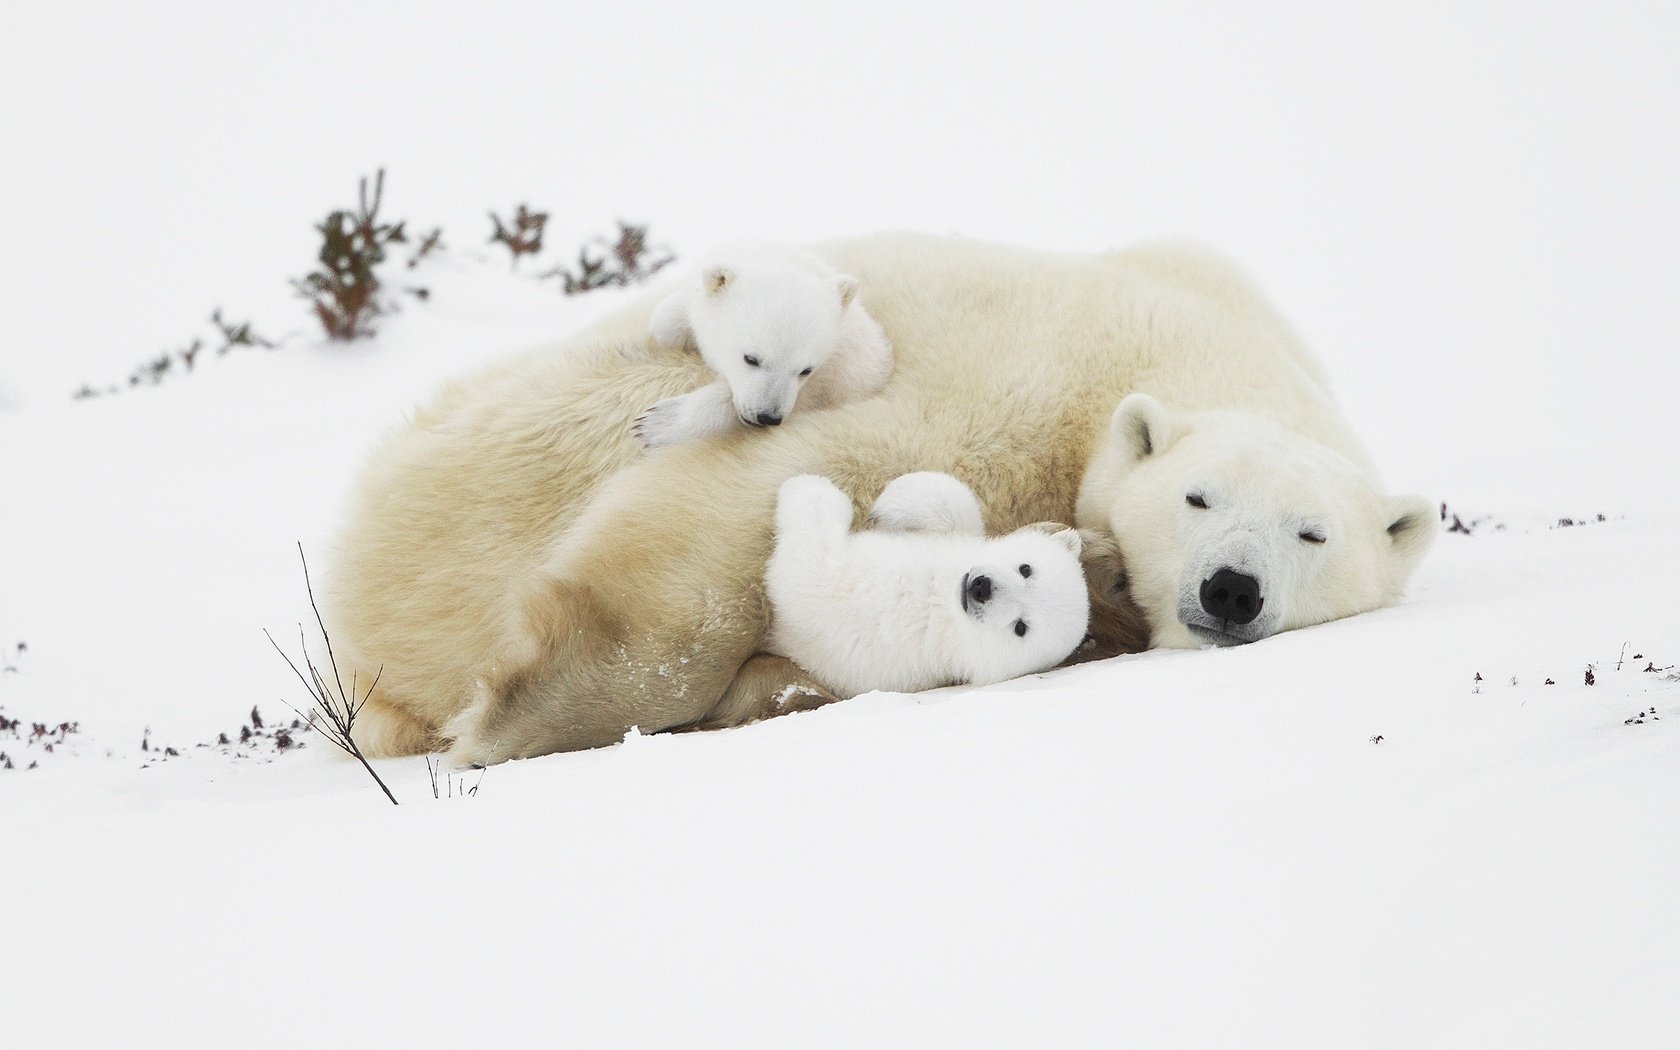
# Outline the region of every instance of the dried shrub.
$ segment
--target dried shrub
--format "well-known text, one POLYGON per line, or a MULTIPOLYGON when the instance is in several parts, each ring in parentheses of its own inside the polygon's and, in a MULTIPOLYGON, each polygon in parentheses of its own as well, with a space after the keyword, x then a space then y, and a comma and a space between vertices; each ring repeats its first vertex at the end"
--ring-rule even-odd
MULTIPOLYGON (((124 385, 112 385, 101 391, 85 383, 71 396, 75 399, 86 399, 116 393, 122 389, 156 385, 171 376, 189 373, 195 368, 197 360, 207 345, 204 339, 195 337, 189 344, 175 351, 168 351, 136 368, 127 378, 124 385)), ((235 322, 225 319, 221 308, 213 310, 210 320, 222 342, 213 356, 221 357, 237 348, 244 347, 269 349, 275 346, 273 342, 257 334, 250 321, 235 322)))
POLYGON ((595 246, 601 254, 592 256, 591 246, 586 244, 579 249, 576 270, 561 266, 542 274, 544 278, 559 277, 566 295, 574 295, 609 287, 621 287, 643 282, 674 261, 676 257, 666 249, 649 245, 646 225, 632 225, 619 220, 617 237, 613 240, 599 239, 595 246))
POLYGON ((489 213, 494 227, 489 243, 501 243, 510 253, 513 266, 517 269, 520 259, 527 255, 533 255, 541 251, 545 229, 549 216, 547 212, 538 212, 530 210, 525 203, 521 203, 507 224, 494 212, 489 213))
POLYGON ((310 301, 329 339, 349 341, 373 334, 374 319, 394 308, 381 294, 382 287, 376 272, 390 245, 407 243, 403 222, 387 223, 380 220, 384 172, 381 168, 376 172, 371 193, 365 176, 359 183, 356 211, 333 210, 316 228, 322 239, 316 270, 292 282, 299 296, 310 301))
POLYGON ((436 227, 422 235, 415 250, 407 262, 407 267, 412 270, 432 254, 443 251, 447 248, 442 241, 442 232, 440 227, 436 227))

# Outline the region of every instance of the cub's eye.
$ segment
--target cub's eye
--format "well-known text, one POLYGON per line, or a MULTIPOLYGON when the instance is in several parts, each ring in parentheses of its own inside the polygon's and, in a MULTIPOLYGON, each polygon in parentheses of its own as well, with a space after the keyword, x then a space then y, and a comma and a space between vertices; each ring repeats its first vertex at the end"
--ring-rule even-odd
POLYGON ((813 369, 808 367, 802 370, 799 374, 799 376, 804 377, 808 377, 813 373, 813 369))
POLYGON ((1326 536, 1314 530, 1305 530, 1298 533, 1298 538, 1307 543, 1316 545, 1320 545, 1326 542, 1326 536))
POLYGON ((1031 577, 1033 571, 1031 566, 1027 564, 1023 564, 1018 568, 1019 573, 1023 578, 1027 578, 1031 577))
POLYGON ((744 355, 743 359, 746 364, 751 367, 759 367, 760 361, 756 356, 750 355, 744 355))
POLYGON ((1207 509, 1207 504, 1202 494, 1193 492, 1186 495, 1186 503, 1193 508, 1202 509, 1207 509))
POLYGON ((1017 620, 1014 624, 1014 632, 1017 637, 1025 637, 1028 632, 1028 627, 1023 620, 1017 620))

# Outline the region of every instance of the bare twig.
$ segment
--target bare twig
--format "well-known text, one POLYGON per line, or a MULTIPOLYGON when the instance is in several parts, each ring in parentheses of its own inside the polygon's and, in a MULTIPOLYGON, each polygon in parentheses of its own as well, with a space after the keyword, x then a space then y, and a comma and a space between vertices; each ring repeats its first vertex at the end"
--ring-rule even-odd
POLYGON ((327 648, 333 677, 329 683, 310 656, 301 623, 299 627, 301 655, 309 676, 284 652, 265 628, 264 633, 312 698, 308 714, 287 702, 287 706, 315 727, 324 737, 360 763, 394 805, 398 801, 370 764, 355 741, 352 731, 357 716, 376 688, 383 671, 378 672, 365 693, 359 693, 357 677, 353 672, 351 688, 347 693, 344 688, 331 641, 313 593, 306 560, 300 542, 299 552, 311 606, 327 648))

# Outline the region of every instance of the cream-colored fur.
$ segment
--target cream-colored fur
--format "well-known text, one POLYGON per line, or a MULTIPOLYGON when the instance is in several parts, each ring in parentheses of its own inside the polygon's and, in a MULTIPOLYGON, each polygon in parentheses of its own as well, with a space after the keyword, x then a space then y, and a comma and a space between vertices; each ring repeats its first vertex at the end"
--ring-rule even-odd
MULTIPOLYGON (((1345 456, 1363 469, 1368 461, 1333 402, 1320 369, 1287 325, 1233 268, 1196 248, 1151 245, 1132 254, 1053 254, 944 238, 887 233, 818 247, 837 269, 857 276, 874 315, 897 350, 894 376, 879 397, 828 412, 797 414, 772 432, 730 433, 643 456, 630 439, 630 422, 649 405, 706 379, 705 365, 658 348, 647 334, 656 294, 640 300, 555 347, 508 361, 450 386, 374 454, 354 498, 330 593, 333 634, 357 668, 383 668, 381 704, 364 714, 363 737, 384 753, 403 752, 446 743, 444 730, 477 695, 482 702, 469 729, 454 722, 458 761, 516 758, 619 741, 631 725, 646 731, 729 723, 765 712, 769 698, 745 697, 731 683, 762 642, 767 616, 762 580, 780 482, 798 473, 826 474, 863 507, 891 479, 912 470, 948 471, 974 489, 990 532, 1006 532, 1035 521, 1070 520, 1093 451, 1095 470, 1111 459, 1109 422, 1122 396, 1144 389, 1177 411, 1223 408, 1252 413, 1345 456)), ((757 682, 792 677, 796 668, 754 666, 757 682)))

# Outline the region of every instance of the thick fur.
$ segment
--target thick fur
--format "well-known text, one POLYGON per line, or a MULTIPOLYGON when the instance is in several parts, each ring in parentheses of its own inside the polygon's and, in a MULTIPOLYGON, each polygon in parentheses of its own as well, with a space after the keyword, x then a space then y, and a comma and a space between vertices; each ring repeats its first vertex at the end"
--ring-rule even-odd
POLYGON ((1411 571, 1439 533, 1431 502, 1418 497, 1383 497, 1371 477, 1355 460, 1249 413, 1223 411, 1173 412, 1144 392, 1127 396, 1112 417, 1108 442, 1087 479, 1077 512, 1082 522, 1108 524, 1125 542, 1132 565, 1132 595, 1150 612, 1155 646, 1233 645, 1344 616, 1351 607, 1371 609, 1397 600, 1411 571), (1254 582, 1253 620, 1226 620, 1232 610, 1204 595, 1222 571, 1238 573, 1254 582))
POLYGON ((748 243, 715 249, 680 287, 658 302, 649 323, 656 342, 669 349, 696 351, 719 379, 689 393, 660 400, 634 423, 634 434, 650 448, 714 435, 742 426, 776 426, 791 414, 796 402, 807 410, 834 407, 879 392, 892 368, 891 343, 857 297, 858 282, 809 252, 774 243, 748 243))
MULTIPOLYGON (((618 741, 631 724, 645 732, 719 722, 730 709, 760 709, 730 693, 736 675, 762 649, 768 615, 763 577, 778 486, 794 474, 819 473, 834 480, 857 504, 912 471, 941 470, 960 478, 978 497, 992 534, 1042 520, 1077 521, 1117 536, 1134 579, 1179 573, 1182 566, 1139 566, 1164 554, 1156 543, 1133 546, 1120 481, 1140 470, 1110 426, 1125 395, 1145 390, 1175 415, 1223 409, 1286 435, 1314 454, 1290 466, 1309 473, 1316 462, 1338 467, 1307 475, 1306 490, 1351 488, 1379 529, 1382 503, 1365 454, 1330 396, 1322 372, 1289 327, 1232 267, 1203 250, 1154 245, 1105 256, 1053 254, 927 236, 884 234, 825 246, 818 251, 836 269, 853 275, 894 347, 894 375, 880 395, 831 412, 799 413, 773 432, 742 429, 643 456, 628 426, 648 405, 711 381, 697 355, 672 355, 653 342, 648 330, 656 296, 631 304, 560 345, 507 361, 451 386, 375 452, 356 491, 331 583, 328 613, 341 658, 368 674, 383 666, 379 705, 363 713, 362 738, 401 754, 443 743, 441 730, 471 702, 482 677, 485 701, 470 746, 453 756, 469 762, 591 747, 618 741)), ((1414 532, 1380 566, 1381 585, 1326 592, 1314 616, 1348 616, 1391 601, 1415 559, 1414 532)), ((1173 641, 1179 603, 1172 587, 1133 585, 1152 629, 1173 641)), ((1176 514, 1185 498, 1176 485, 1147 490, 1176 514)))
POLYGON ((1069 656, 1086 636, 1089 608, 1079 534, 1067 526, 1029 526, 993 540, 983 536, 979 508, 972 494, 953 478, 923 473, 895 480, 872 508, 871 519, 892 518, 898 527, 852 532, 853 508, 849 498, 824 477, 802 474, 781 485, 776 512, 776 543, 765 575, 773 618, 767 649, 796 661, 843 698, 872 690, 914 691, 955 684, 985 684, 1049 669, 1069 656))
MULTIPOLYGON (((1130 579, 1121 550, 1111 535, 1104 529, 1080 529, 1080 560, 1085 572, 1089 609, 1088 635, 1063 664, 1076 664, 1144 651, 1149 643, 1149 630, 1142 613, 1131 597, 1130 579)), ((983 511, 970 488, 948 474, 924 471, 904 475, 891 481, 869 510, 867 525, 870 529, 943 531, 978 536, 984 535, 983 511)))

